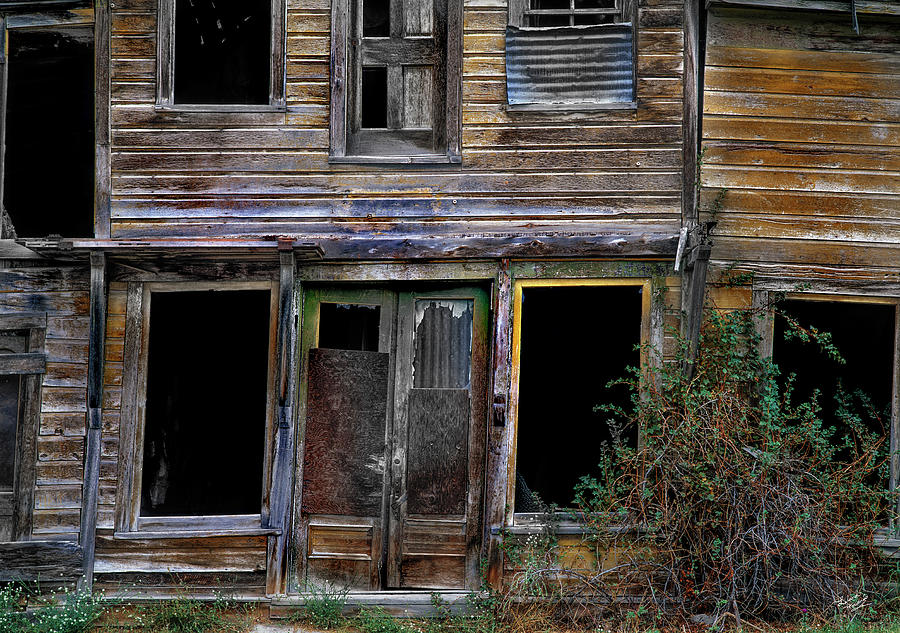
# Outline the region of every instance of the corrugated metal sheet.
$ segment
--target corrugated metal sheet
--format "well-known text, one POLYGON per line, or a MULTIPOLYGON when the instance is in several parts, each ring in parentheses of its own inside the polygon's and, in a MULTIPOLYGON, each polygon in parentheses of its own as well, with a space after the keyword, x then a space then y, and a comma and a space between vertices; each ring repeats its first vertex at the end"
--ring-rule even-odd
POLYGON ((632 36, 631 23, 591 26, 559 27, 522 27, 508 26, 506 36, 507 95, 509 105, 542 104, 614 103, 633 101, 632 36))

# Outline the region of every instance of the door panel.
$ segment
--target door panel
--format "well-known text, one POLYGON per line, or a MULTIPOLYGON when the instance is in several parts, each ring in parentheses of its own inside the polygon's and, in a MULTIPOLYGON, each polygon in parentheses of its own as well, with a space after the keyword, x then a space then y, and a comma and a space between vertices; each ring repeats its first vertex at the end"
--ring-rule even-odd
POLYGON ((407 466, 407 512, 417 515, 465 515, 468 480, 467 442, 469 415, 469 389, 414 389, 409 390, 409 438, 407 466))
POLYGON ((432 292, 405 292, 376 289, 361 290, 307 289, 304 299, 302 413, 305 424, 302 447, 301 538, 306 540, 305 556, 298 563, 302 580, 327 581, 356 590, 387 588, 429 589, 476 588, 480 548, 483 439, 486 408, 487 292, 471 288, 457 288, 432 292))
POLYGON ((389 362, 388 353, 313 348, 308 353, 309 370, 306 437, 302 509, 304 513, 355 516, 380 516, 382 507, 389 362))

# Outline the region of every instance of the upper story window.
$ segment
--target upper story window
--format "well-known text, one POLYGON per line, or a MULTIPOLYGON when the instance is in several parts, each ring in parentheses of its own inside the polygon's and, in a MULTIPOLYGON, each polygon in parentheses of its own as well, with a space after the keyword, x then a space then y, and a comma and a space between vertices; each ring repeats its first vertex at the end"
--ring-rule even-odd
POLYGON ((635 108, 635 43, 636 4, 634 0, 512 0, 506 37, 507 95, 510 110, 577 110, 635 108))
POLYGON ((284 104, 284 53, 283 0, 259 0, 252 2, 225 2, 218 0, 160 0, 159 20, 158 105, 179 107, 254 106, 279 106, 284 104))
POLYGON ((461 53, 461 0, 336 0, 332 11, 331 160, 337 162, 459 162, 459 76, 461 53))

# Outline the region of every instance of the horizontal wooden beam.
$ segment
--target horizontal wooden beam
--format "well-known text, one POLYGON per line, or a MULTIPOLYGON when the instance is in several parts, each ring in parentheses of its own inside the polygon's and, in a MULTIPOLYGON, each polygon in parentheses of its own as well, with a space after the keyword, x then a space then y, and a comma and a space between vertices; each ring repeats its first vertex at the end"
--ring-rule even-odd
MULTIPOLYGON (((44 9, 39 12, 17 13, 9 15, 7 19, 7 28, 11 29, 22 28, 33 28, 65 26, 93 25, 94 21, 94 12, 92 8, 72 9, 59 9, 48 2, 38 3, 23 3, 28 4, 30 9, 44 9)), ((6 2, 2 8, 7 9, 6 2)))
POLYGON ((13 354, 0 354, 0 375, 16 375, 43 374, 46 370, 46 359, 44 353, 17 353, 13 354))
POLYGON ((53 579, 53 583, 62 579, 75 579, 81 575, 82 557, 82 550, 76 543, 61 541, 25 541, 21 542, 0 543, 0 582, 18 581, 24 582, 53 579))
POLYGON ((29 312, 25 313, 18 313, 0 314, 0 330, 13 330, 39 328, 46 328, 47 320, 46 313, 40 312, 29 312))
MULTIPOLYGON (((707 0, 707 6, 729 6, 753 8, 766 8, 850 13, 850 0, 707 0)), ((864 14, 900 15, 900 5, 886 0, 856 0, 856 13, 864 14)))

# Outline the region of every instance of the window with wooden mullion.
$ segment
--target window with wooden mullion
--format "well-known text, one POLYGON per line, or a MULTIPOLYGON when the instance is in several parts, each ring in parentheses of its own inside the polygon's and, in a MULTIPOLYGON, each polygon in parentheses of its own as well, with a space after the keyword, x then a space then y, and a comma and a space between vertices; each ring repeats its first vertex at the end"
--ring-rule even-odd
POLYGON ((523 12, 526 25, 534 27, 559 26, 582 26, 612 23, 623 21, 622 14, 622 3, 618 0, 531 0, 523 12))
POLYGON ((358 73, 351 126, 351 153, 365 155, 436 153, 444 143, 444 100, 446 32, 446 0, 427 0, 421 3, 414 0, 362 0, 355 4, 359 13, 353 24, 358 34, 354 41, 353 64, 358 73))
POLYGON ((348 7, 346 49, 342 48, 339 30, 343 23, 339 10, 333 17, 335 63, 332 87, 332 161, 346 156, 369 160, 389 160, 417 156, 424 160, 446 157, 452 162, 458 154, 458 131, 453 133, 453 126, 458 126, 458 89, 451 86, 459 72, 448 73, 451 63, 458 65, 458 52, 450 43, 455 41, 450 29, 459 30, 460 16, 449 16, 450 11, 460 10, 458 0, 351 0, 348 7), (346 53, 346 84, 342 84, 340 55, 346 53), (341 115, 341 104, 346 103, 346 116, 341 115), (346 102, 340 97, 343 90, 346 94, 346 102))

